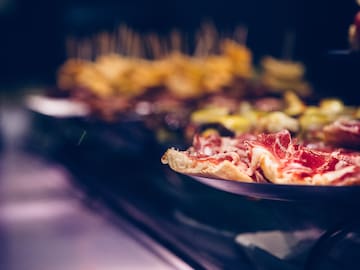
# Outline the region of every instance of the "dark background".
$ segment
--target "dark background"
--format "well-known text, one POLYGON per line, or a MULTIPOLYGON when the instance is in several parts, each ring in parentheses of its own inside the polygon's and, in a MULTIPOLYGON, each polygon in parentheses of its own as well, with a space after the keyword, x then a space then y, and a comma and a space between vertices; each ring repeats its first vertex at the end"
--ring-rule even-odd
POLYGON ((348 49, 347 36, 348 28, 359 8, 354 0, 340 1, 282 0, 221 0, 217 1, 203 0, 174 0, 170 1, 162 0, 128 0, 124 1, 106 0, 96 1, 66 0, 60 1, 38 0, 0 0, 0 39, 1 43, 0 58, 1 85, 7 85, 20 84, 30 82, 39 82, 53 85, 56 70, 65 59, 64 39, 68 35, 85 36, 103 30, 110 30, 120 23, 125 23, 139 31, 156 31, 160 33, 165 33, 175 27, 187 32, 194 31, 204 19, 213 21, 221 31, 226 31, 240 24, 246 25, 249 32, 247 42, 248 46, 252 49, 256 58, 266 54, 281 57, 285 33, 289 30, 296 32, 296 44, 292 58, 304 61, 308 66, 308 75, 316 78, 316 71, 321 67, 323 58, 329 49, 348 49))

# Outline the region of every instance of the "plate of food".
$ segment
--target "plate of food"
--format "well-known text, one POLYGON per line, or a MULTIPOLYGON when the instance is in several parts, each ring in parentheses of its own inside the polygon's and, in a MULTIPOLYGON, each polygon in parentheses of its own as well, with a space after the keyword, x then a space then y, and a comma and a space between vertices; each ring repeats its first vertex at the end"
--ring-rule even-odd
MULTIPOLYGON (((298 100, 289 107, 285 106, 285 110, 258 114, 255 119, 253 113, 246 113, 217 116, 210 121, 226 125, 229 129, 233 128, 233 135, 223 136, 213 129, 194 134, 192 146, 183 151, 173 148, 169 148, 162 157, 162 163, 169 165, 174 171, 188 175, 201 182, 216 188, 232 193, 260 198, 283 200, 326 200, 356 202, 360 194, 360 122, 358 118, 359 108, 346 106, 337 99, 324 99, 316 106, 308 106, 298 100), (239 121, 247 125, 228 125, 239 121), (251 115, 251 119, 246 118, 247 114, 251 115)), ((198 113, 196 120, 200 118, 198 113)))

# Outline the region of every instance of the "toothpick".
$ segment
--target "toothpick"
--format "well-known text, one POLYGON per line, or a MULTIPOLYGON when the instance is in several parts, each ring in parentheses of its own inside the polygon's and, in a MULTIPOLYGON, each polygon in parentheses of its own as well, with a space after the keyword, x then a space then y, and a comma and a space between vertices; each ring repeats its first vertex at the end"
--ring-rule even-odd
POLYGON ((127 30, 126 42, 127 54, 125 55, 132 57, 133 55, 133 32, 129 27, 127 30))
POLYGON ((169 53, 171 45, 169 45, 167 39, 165 38, 160 38, 159 36, 159 39, 161 47, 161 53, 162 53, 161 57, 167 57, 165 56, 169 55, 169 53))
POLYGON ((127 27, 126 25, 122 25, 119 30, 119 37, 120 49, 121 54, 126 55, 127 53, 127 40, 128 32, 127 27))
POLYGON ((190 54, 189 43, 188 39, 188 35, 184 33, 181 36, 181 44, 182 50, 184 54, 190 54))
POLYGON ((204 44, 204 55, 206 56, 210 54, 214 51, 215 47, 217 31, 216 32, 216 27, 210 22, 205 22, 202 27, 202 32, 204 44))
POLYGON ((161 51, 161 47, 159 39, 155 34, 150 34, 148 38, 149 38, 149 42, 151 46, 152 50, 152 55, 153 53, 154 58, 161 58, 162 54, 161 51))
POLYGON ((171 50, 173 51, 177 51, 181 52, 182 48, 181 47, 181 35, 177 30, 173 30, 170 35, 171 50))
POLYGON ((107 42, 106 37, 104 32, 103 32, 98 35, 99 47, 99 55, 103 55, 106 54, 107 50, 107 42))
POLYGON ((142 52, 141 45, 140 34, 136 33, 134 33, 133 36, 133 55, 138 58, 142 58, 142 52))
POLYGON ((109 35, 109 52, 111 53, 115 53, 116 51, 116 38, 114 34, 115 33, 113 33, 109 35))
POLYGON ((295 40, 296 36, 294 31, 287 31, 285 34, 284 43, 282 51, 282 58, 285 60, 291 60, 293 56, 295 44, 295 40))
POLYGON ((123 46, 122 41, 123 29, 123 25, 120 25, 117 30, 116 35, 116 52, 120 54, 123 54, 123 46))
POLYGON ((132 29, 129 27, 127 27, 127 29, 125 39, 127 54, 126 52, 127 56, 130 56, 132 52, 132 29))
POLYGON ((83 48, 83 44, 81 39, 79 42, 78 40, 78 54, 79 58, 83 60, 84 58, 83 52, 84 52, 83 48))
POLYGON ((194 54, 196 57, 202 57, 204 53, 204 44, 203 37, 200 31, 196 34, 195 41, 196 39, 195 44, 196 42, 194 54))
POLYGON ((75 40, 75 56, 77 59, 81 59, 81 45, 79 40, 77 40, 79 39, 75 40))
POLYGON ((245 26, 239 26, 235 28, 234 35, 234 40, 240 44, 246 46, 248 34, 248 28, 245 26))
POLYGON ((146 35, 142 35, 141 37, 141 41, 143 46, 142 46, 144 50, 144 54, 147 58, 151 59, 153 58, 151 46, 149 40, 147 33, 146 35))
POLYGON ((65 48, 67 57, 70 58, 76 58, 76 42, 74 38, 72 37, 67 37, 66 40, 65 48))
POLYGON ((140 57, 147 58, 146 49, 146 43, 144 39, 144 35, 142 34, 138 34, 138 39, 139 49, 140 57))
POLYGON ((83 54, 83 58, 90 61, 92 60, 92 48, 91 41, 87 39, 84 39, 82 43, 83 43, 82 48, 83 54))

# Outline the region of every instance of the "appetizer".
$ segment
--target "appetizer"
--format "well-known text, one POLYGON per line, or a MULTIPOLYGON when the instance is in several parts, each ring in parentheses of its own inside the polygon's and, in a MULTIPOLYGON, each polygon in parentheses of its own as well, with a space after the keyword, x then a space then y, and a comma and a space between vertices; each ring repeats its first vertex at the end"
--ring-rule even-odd
MULTIPOLYGON (((262 134, 256 135, 248 133, 233 137, 222 137, 217 134, 199 135, 195 136, 192 146, 185 151, 181 151, 174 149, 167 149, 161 160, 163 164, 167 164, 174 170, 180 173, 197 176, 256 183, 263 183, 309 185, 332 185, 339 186, 360 184, 360 152, 352 151, 346 149, 327 146, 320 143, 310 143, 300 142, 292 137, 289 131, 285 130, 276 133, 262 134)), ((358 139, 360 135, 358 131, 357 135, 358 139)))
MULTIPOLYGON (((196 55, 185 54, 175 48, 152 59, 136 56, 113 53, 101 54, 93 60, 69 58, 59 69, 57 79, 57 85, 60 90, 68 93, 70 97, 88 103, 95 113, 107 115, 112 111, 113 115, 131 111, 139 101, 147 101, 151 102, 165 98, 187 103, 195 101, 207 96, 229 91, 236 92, 236 96, 242 96, 247 89, 247 82, 251 81, 254 75, 251 51, 243 45, 233 40, 227 38, 219 41, 219 54, 211 53, 196 55)), ((159 51, 160 40, 154 47, 159 51)), ((158 110, 157 106, 152 106, 153 112, 158 110)), ((160 102, 155 103, 159 107, 160 102)))
POLYGON ((278 184, 321 185, 354 185, 360 184, 360 132, 359 109, 344 105, 339 99, 322 99, 318 105, 306 105, 294 92, 286 92, 282 99, 269 98, 251 101, 242 101, 237 111, 232 111, 226 106, 209 107, 192 113, 190 128, 194 131, 192 145, 188 150, 182 151, 172 148, 168 149, 162 158, 162 163, 167 164, 174 170, 181 173, 192 175, 247 182, 266 182, 278 184), (219 126, 231 132, 225 135, 219 126), (203 130, 199 128, 205 126, 203 130))
POLYGON ((261 62, 262 72, 260 80, 267 89, 274 93, 282 93, 286 91, 291 90, 297 94, 301 96, 309 96, 311 93, 311 88, 308 82, 304 79, 305 71, 305 66, 301 63, 288 60, 282 60, 276 59, 272 57, 264 57, 261 62))
MULTIPOLYGON (((333 132, 334 128, 326 127, 336 121, 343 122, 360 119, 360 108, 345 105, 340 99, 334 98, 326 98, 322 99, 317 103, 309 105, 295 93, 291 91, 287 91, 281 97, 266 97, 251 99, 244 99, 240 100, 236 103, 225 102, 223 99, 222 104, 217 100, 209 102, 191 113, 190 120, 187 130, 188 137, 192 138, 193 135, 200 130, 204 130, 208 126, 220 125, 235 134, 240 134, 248 132, 253 134, 278 132, 285 129, 303 140, 321 140, 330 141, 329 131, 333 132)), ((330 140, 335 141, 335 139, 330 140)))

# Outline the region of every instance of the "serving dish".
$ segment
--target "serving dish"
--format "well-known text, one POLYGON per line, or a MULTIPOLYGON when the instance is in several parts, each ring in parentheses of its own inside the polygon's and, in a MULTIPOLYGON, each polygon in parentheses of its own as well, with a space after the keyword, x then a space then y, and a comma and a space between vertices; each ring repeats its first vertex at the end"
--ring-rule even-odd
POLYGON ((237 181, 192 176, 191 178, 204 184, 223 191, 243 196, 261 199, 288 201, 293 201, 331 203, 335 202, 338 203, 352 204, 352 205, 360 203, 360 186, 320 186, 298 185, 270 184, 272 183, 248 183, 237 181))

